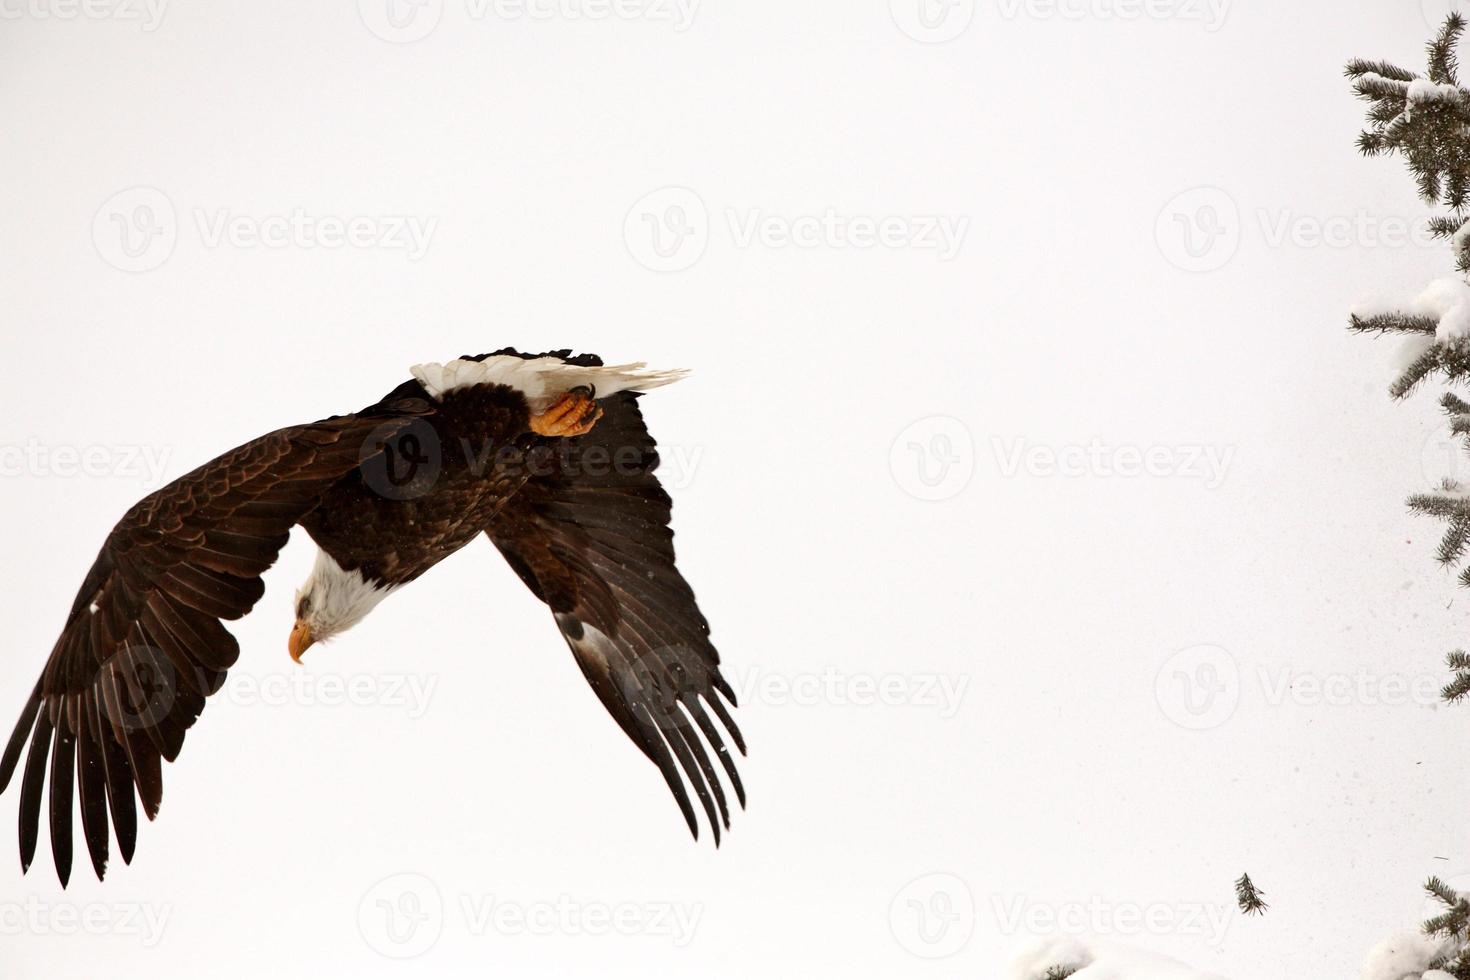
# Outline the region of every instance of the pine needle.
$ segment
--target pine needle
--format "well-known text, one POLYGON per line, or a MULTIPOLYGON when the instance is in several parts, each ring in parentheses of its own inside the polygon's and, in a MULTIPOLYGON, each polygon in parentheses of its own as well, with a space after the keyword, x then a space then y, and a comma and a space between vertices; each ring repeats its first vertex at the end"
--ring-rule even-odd
POLYGON ((1248 874, 1243 874, 1235 883, 1238 907, 1245 915, 1262 915, 1270 908, 1264 899, 1264 895, 1252 881, 1248 874))

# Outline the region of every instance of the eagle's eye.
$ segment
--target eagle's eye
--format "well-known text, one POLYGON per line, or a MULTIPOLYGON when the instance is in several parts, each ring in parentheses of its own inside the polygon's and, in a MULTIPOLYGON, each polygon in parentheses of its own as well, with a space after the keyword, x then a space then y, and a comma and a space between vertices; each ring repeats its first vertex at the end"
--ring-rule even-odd
POLYGON ((305 619, 309 613, 311 606, 309 597, 303 596, 297 601, 296 614, 296 618, 300 621, 305 619))

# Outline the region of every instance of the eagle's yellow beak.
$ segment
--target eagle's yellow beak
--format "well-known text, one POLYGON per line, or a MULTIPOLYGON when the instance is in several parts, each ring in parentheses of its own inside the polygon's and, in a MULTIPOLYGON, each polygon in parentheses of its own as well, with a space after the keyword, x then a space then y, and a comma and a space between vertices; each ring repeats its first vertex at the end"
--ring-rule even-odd
POLYGON ((288 645, 289 652, 292 660, 299 664, 304 654, 316 641, 308 624, 297 621, 290 634, 288 645))

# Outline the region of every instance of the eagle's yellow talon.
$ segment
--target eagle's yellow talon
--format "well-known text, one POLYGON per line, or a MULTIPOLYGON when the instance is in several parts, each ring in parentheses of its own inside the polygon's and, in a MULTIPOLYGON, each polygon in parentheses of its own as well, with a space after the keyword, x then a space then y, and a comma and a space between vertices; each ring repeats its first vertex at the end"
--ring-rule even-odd
POLYGON ((544 412, 532 416, 530 420, 530 431, 545 437, 576 437, 590 432, 603 413, 592 393, 584 389, 578 389, 564 394, 544 412))

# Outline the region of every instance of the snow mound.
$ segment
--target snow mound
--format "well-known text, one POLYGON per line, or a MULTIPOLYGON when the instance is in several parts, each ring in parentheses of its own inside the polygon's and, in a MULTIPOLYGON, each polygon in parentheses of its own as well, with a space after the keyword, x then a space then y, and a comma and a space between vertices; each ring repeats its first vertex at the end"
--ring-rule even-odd
POLYGON ((1198 971, 1168 957, 1114 944, 1068 938, 1051 938, 1038 941, 1025 948, 1011 963, 1005 980, 1044 980, 1048 971, 1055 967, 1077 968, 1068 980, 1225 980, 1221 975, 1198 971))
POLYGON ((1370 951, 1361 974, 1362 980, 1454 980, 1450 975, 1437 970, 1427 972, 1431 961, 1453 949, 1453 943, 1445 939, 1428 936, 1417 930, 1409 930, 1393 935, 1370 951))

